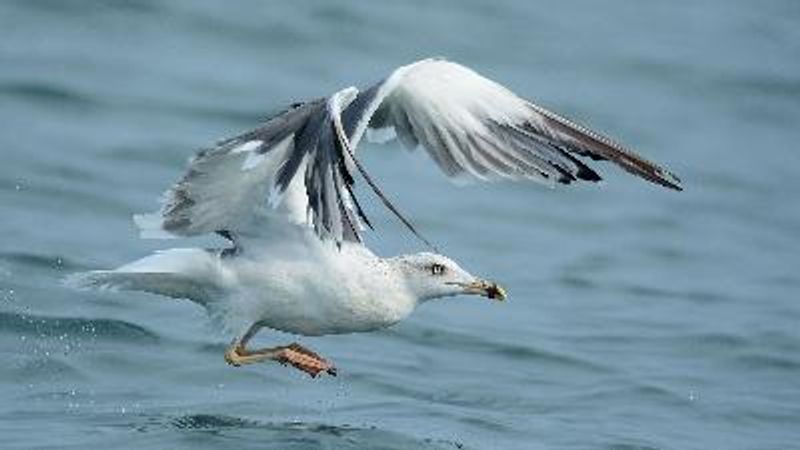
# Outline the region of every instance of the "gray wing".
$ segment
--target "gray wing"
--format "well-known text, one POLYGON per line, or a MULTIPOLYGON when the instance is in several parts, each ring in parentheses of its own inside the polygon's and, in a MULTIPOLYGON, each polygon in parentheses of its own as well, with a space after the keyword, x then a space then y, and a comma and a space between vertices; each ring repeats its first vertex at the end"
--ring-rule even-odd
POLYGON ((367 223, 351 190, 353 179, 343 158, 341 143, 333 129, 331 117, 332 99, 338 106, 338 93, 328 100, 322 99, 296 104, 266 121, 261 127, 218 143, 215 147, 200 152, 192 159, 184 177, 165 193, 160 212, 135 217, 144 237, 194 236, 215 232, 231 239, 256 238, 287 224, 311 227, 320 238, 338 242, 347 241, 360 242, 359 230, 361 226, 360 216, 367 223))
POLYGON ((383 135, 388 132, 410 148, 422 147, 446 175, 452 177, 469 176, 483 180, 496 179, 526 179, 550 183, 570 183, 578 180, 599 181, 602 177, 577 157, 611 161, 633 174, 671 189, 681 190, 680 180, 674 175, 612 140, 519 97, 507 89, 465 67, 440 59, 428 59, 398 69, 386 79, 361 92, 343 112, 341 118, 344 130, 353 149, 366 133, 382 130, 383 135))

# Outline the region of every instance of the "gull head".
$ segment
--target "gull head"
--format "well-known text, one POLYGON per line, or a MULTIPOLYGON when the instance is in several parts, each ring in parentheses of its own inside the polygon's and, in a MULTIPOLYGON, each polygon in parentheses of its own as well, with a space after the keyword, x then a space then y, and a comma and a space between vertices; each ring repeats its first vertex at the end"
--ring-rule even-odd
POLYGON ((506 300, 506 291, 496 283, 473 276, 448 257, 442 255, 426 252, 409 255, 405 255, 390 259, 390 264, 395 267, 402 276, 407 286, 420 301, 424 301, 436 298, 460 295, 478 295, 499 301, 506 300))

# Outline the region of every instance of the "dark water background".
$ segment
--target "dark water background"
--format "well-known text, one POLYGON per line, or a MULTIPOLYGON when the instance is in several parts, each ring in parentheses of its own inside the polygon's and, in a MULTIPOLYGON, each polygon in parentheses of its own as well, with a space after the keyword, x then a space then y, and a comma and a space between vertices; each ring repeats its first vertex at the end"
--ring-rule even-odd
MULTIPOLYGON (((0 2, 0 448, 243 448, 800 449, 800 237, 800 2, 703 0, 660 2, 606 1, 385 2, 35 1, 0 2), (339 364, 340 377, 313 380, 276 365, 229 369, 221 358, 229 337, 215 331, 195 305, 131 293, 77 293, 61 287, 59 278, 74 271, 114 266, 145 255, 165 243, 137 240, 130 214, 155 209, 157 195, 180 174, 194 149, 251 126, 267 114, 292 101, 374 81, 399 64, 438 54, 474 67, 523 95, 610 133, 683 176, 685 193, 663 191, 602 164, 606 185, 552 190, 530 185, 452 186, 424 161, 391 146, 365 150, 363 158, 375 176, 422 229, 472 272, 502 280, 512 295, 505 305, 462 298, 425 305, 412 318, 387 332, 302 340, 339 364)), ((374 201, 370 209, 380 230, 370 242, 383 255, 419 248, 374 201)), ((261 343, 285 343, 292 336, 264 333, 261 343)))

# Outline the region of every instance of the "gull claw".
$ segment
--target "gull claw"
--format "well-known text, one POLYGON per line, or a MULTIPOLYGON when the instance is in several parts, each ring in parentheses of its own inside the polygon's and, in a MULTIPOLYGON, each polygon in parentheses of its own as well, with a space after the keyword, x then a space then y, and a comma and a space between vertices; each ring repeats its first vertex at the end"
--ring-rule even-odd
POLYGON ((308 374, 315 379, 320 373, 324 372, 334 376, 338 375, 335 367, 325 359, 316 353, 296 343, 293 343, 283 349, 277 359, 282 365, 290 364, 294 367, 308 374))

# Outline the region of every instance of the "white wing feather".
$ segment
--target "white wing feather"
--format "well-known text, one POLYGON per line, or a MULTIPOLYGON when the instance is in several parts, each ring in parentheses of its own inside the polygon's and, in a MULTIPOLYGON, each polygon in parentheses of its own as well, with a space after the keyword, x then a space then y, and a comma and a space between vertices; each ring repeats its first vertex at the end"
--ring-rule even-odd
MULTIPOLYGON (((537 181, 569 183, 577 180, 598 181, 600 176, 574 156, 612 160, 626 170, 653 182, 675 189, 680 189, 680 182, 675 176, 637 155, 614 141, 519 97, 506 88, 461 65, 440 59, 428 59, 399 68, 386 79, 362 92, 343 113, 343 122, 352 147, 356 147, 368 129, 393 129, 397 138, 409 147, 421 146, 448 176, 468 175, 480 179, 528 179, 537 181)), ((392 136, 384 132, 383 137, 392 136)))

